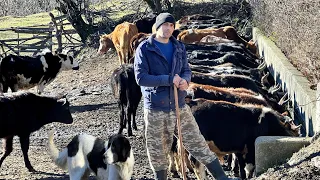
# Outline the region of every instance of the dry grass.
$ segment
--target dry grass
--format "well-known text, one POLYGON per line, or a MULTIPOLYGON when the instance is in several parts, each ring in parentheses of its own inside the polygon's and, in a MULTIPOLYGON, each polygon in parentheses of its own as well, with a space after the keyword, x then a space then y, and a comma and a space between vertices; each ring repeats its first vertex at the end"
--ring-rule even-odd
POLYGON ((307 77, 310 82, 310 85, 314 86, 320 79, 320 30, 320 1, 316 0, 284 0, 280 1, 276 0, 249 0, 251 5, 253 6, 254 18, 254 23, 269 36, 286 55, 294 66, 303 73, 303 75, 307 77))

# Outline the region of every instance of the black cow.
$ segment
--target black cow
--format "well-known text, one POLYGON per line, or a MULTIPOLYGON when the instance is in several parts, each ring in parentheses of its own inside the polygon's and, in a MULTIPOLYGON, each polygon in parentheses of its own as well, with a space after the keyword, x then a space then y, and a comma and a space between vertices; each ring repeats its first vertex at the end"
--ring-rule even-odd
POLYGON ((115 69, 111 77, 111 85, 113 93, 118 100, 117 99, 120 110, 119 114, 120 118, 120 125, 118 133, 119 133, 120 135, 128 122, 128 135, 132 137, 131 117, 132 119, 132 123, 133 129, 137 130, 136 122, 135 118, 138 105, 141 99, 142 94, 141 91, 140 86, 138 86, 135 80, 133 65, 131 64, 124 64, 119 67, 120 68, 115 69))
MULTIPOLYGON (((263 72, 266 67, 266 64, 264 63, 260 65, 256 68, 245 69, 237 67, 230 63, 231 66, 223 66, 217 65, 219 66, 213 66, 199 65, 189 64, 191 70, 197 72, 204 73, 207 75, 219 75, 228 74, 243 75, 248 76, 254 80, 259 82, 259 81, 263 80, 263 72)), ((229 64, 229 63, 225 63, 221 65, 225 65, 229 64)), ((266 83, 266 85, 270 85, 266 83)))
POLYGON ((146 17, 139 19, 135 21, 134 22, 134 23, 137 27, 139 34, 140 32, 145 33, 152 33, 152 27, 156 20, 156 14, 151 14, 147 17, 146 17))
POLYGON ((13 93, 21 89, 28 89, 37 86, 37 91, 40 95, 43 91, 45 86, 53 81, 59 72, 72 69, 77 71, 79 68, 78 62, 73 59, 73 57, 63 54, 54 54, 46 48, 42 53, 35 57, 23 56, 10 55, 2 59, 0 66, 0 93, 7 92, 9 87, 13 93))
POLYGON ((193 72, 191 77, 191 81, 200 84, 210 85, 218 87, 226 87, 241 88, 245 88, 261 94, 266 94, 267 92, 262 89, 262 85, 258 82, 257 82, 246 76, 240 75, 233 75, 229 74, 223 75, 214 75, 212 76, 200 73, 193 72))
POLYGON ((254 156, 255 154, 254 142, 257 137, 262 136, 300 136, 300 126, 296 126, 290 118, 279 113, 267 107, 249 104, 237 104, 221 101, 214 101, 203 99, 196 99, 188 102, 188 104, 191 108, 200 130, 207 142, 211 150, 214 150, 219 157, 229 153, 236 153, 239 160, 241 178, 250 177, 251 171, 244 172, 245 167, 246 165, 246 170, 253 170, 255 162, 254 156), (224 128, 227 127, 227 132, 224 128))
POLYGON ((262 105, 266 106, 270 106, 266 100, 264 99, 262 95, 255 93, 252 91, 246 89, 240 88, 228 88, 218 87, 207 85, 198 84, 194 83, 190 83, 190 84, 187 90, 187 97, 191 97, 193 99, 202 98, 210 100, 225 101, 233 103, 248 103, 262 105))
MULTIPOLYGON (((252 58, 243 54, 242 54, 237 51, 224 52, 214 51, 196 51, 197 50, 190 52, 189 50, 188 55, 188 59, 193 59, 211 61, 219 62, 220 63, 208 64, 203 64, 206 65, 212 65, 214 66, 220 64, 229 62, 235 64, 235 65, 243 67, 247 69, 250 68, 256 68, 261 62, 261 60, 252 58)), ((198 61, 193 61, 189 60, 190 63, 194 62, 195 63, 198 61)))
POLYGON ((31 133, 38 130, 44 125, 48 124, 52 122, 59 122, 67 124, 71 124, 73 121, 69 108, 69 103, 66 98, 62 97, 48 97, 36 95, 32 93, 28 92, 16 92, 16 93, 0 96, 0 138, 3 138, 4 153, 0 159, 0 167, 3 162, 8 155, 12 152, 13 148, 13 137, 17 135, 20 139, 20 143, 23 154, 25 165, 31 173, 35 171, 30 162, 28 156, 29 142, 29 137, 31 133))
POLYGON ((256 60, 257 56, 247 49, 245 48, 243 44, 241 44, 233 42, 234 43, 222 43, 206 45, 189 44, 185 44, 186 49, 187 51, 200 50, 214 51, 225 52, 238 52, 256 60))
POLYGON ((189 63, 196 65, 200 65, 215 66, 220 65, 226 63, 231 63, 238 67, 240 67, 244 69, 256 68, 260 65, 259 64, 252 62, 247 61, 244 59, 238 59, 234 53, 226 53, 226 54, 219 58, 213 59, 189 59, 189 63))

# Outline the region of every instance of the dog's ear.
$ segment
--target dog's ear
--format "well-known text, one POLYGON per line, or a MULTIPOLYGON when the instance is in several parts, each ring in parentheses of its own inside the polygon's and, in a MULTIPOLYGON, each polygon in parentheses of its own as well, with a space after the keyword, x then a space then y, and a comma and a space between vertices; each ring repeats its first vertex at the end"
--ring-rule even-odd
POLYGON ((126 160, 128 156, 128 153, 126 148, 123 148, 122 151, 122 158, 120 159, 126 160))
POLYGON ((124 147, 122 149, 122 154, 124 159, 127 159, 130 155, 131 148, 129 140, 124 137, 123 138, 123 145, 124 147))

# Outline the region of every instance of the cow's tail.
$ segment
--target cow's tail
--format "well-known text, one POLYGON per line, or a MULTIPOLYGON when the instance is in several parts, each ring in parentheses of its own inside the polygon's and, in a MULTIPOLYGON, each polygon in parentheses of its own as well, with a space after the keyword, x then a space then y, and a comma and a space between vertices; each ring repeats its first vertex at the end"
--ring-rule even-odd
POLYGON ((49 132, 48 141, 48 145, 49 153, 51 158, 57 166, 58 166, 63 169, 67 169, 67 161, 68 153, 67 148, 64 148, 60 153, 54 142, 54 130, 52 130, 49 132))

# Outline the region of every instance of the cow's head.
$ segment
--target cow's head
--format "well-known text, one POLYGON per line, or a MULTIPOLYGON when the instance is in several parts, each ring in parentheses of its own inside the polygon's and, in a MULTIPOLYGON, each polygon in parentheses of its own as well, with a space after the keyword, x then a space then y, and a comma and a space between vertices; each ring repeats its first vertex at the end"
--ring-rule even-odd
POLYGON ((297 136, 301 136, 301 128, 302 124, 298 125, 295 125, 295 124, 291 118, 287 116, 283 116, 284 120, 285 120, 284 123, 283 123, 285 127, 287 132, 292 136, 299 137, 297 136))
POLYGON ((258 55, 257 52, 257 41, 250 40, 247 44, 246 46, 253 54, 258 55))
POLYGON ((100 36, 100 45, 98 51, 99 55, 100 54, 106 53, 109 50, 114 47, 114 45, 112 41, 111 34, 107 34, 109 35, 104 35, 100 36))
POLYGON ((52 106, 50 106, 49 112, 46 113, 47 117, 45 118, 48 123, 51 122, 58 122, 66 124, 70 124, 73 123, 73 119, 70 110, 70 104, 66 97, 64 96, 59 95, 54 97, 48 97, 53 100, 50 102, 53 102, 52 106))
POLYGON ((57 55, 60 59, 61 64, 62 62, 61 69, 62 70, 71 70, 69 69, 78 70, 79 68, 79 64, 77 60, 76 60, 71 56, 64 54, 57 54, 57 55))
POLYGON ((73 123, 73 119, 70 110, 70 104, 66 97, 60 95, 52 97, 50 96, 39 96, 39 97, 47 99, 50 99, 44 102, 47 102, 46 106, 48 107, 44 108, 41 108, 43 112, 45 121, 46 121, 45 124, 47 124, 53 122, 58 122, 66 124, 71 124, 73 123))

